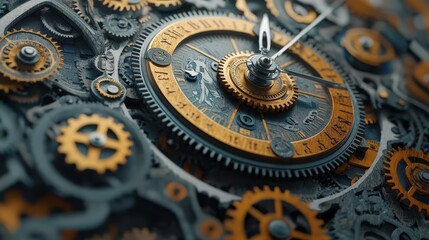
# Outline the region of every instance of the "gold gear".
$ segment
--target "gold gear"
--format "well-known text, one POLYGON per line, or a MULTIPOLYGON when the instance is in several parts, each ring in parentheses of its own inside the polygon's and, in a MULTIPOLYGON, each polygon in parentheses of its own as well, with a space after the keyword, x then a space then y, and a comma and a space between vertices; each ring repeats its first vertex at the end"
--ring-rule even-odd
POLYGON ((226 229, 229 233, 225 239, 232 240, 238 239, 245 240, 247 239, 258 240, 292 239, 324 240, 329 238, 326 234, 326 230, 322 228, 323 221, 317 218, 317 212, 309 208, 309 205, 301 201, 300 197, 294 196, 288 191, 282 192, 277 186, 272 191, 267 185, 262 189, 255 187, 253 191, 246 192, 241 200, 233 204, 234 208, 227 211, 227 220, 225 220, 225 225, 226 229), (269 226, 275 223, 287 229, 283 232, 290 232, 280 237, 273 236, 269 226), (249 229, 254 229, 251 234, 248 231, 249 229), (257 226, 250 225, 257 223, 257 226))
POLYGON ((124 95, 125 89, 123 85, 116 81, 111 78, 107 77, 103 77, 96 80, 95 87, 97 91, 101 96, 111 99, 117 99, 124 95), (113 86, 113 85, 117 87, 118 88, 117 92, 108 92, 110 91, 106 88, 109 86, 113 86))
POLYGON ((390 42, 385 38, 378 32, 374 30, 365 28, 354 28, 347 31, 344 38, 343 37, 342 44, 345 49, 352 57, 365 64, 377 67, 381 65, 394 59, 396 54, 394 49, 390 42), (370 44, 366 48, 362 43, 363 38, 367 39, 370 44))
POLYGON ((429 105, 429 82, 425 80, 428 78, 425 76, 429 76, 429 61, 424 61, 422 62, 421 62, 414 68, 413 72, 412 77, 407 77, 406 84, 408 90, 410 94, 409 95, 428 105, 429 105))
POLYGON ((0 72, 7 79, 19 82, 27 82, 32 83, 41 81, 48 78, 58 71, 62 64, 63 64, 62 53, 57 43, 47 36, 43 34, 29 30, 20 29, 9 32, 3 37, 0 40, 0 65, 1 63, 0 72), (20 52, 24 47, 31 47, 35 49, 39 55, 39 59, 33 64, 24 64, 17 59, 20 52))
POLYGON ((285 73, 281 73, 280 77, 267 87, 260 87, 249 81, 246 76, 248 70, 246 63, 247 59, 253 54, 250 52, 240 52, 236 53, 230 54, 221 59, 218 69, 218 77, 224 88, 240 101, 243 102, 249 106, 264 112, 279 112, 290 108, 296 100, 298 96, 298 90, 293 78, 285 73))
POLYGON ((416 207, 420 213, 425 211, 427 216, 429 216, 429 200, 425 196, 429 196, 429 155, 421 151, 417 151, 414 149, 404 149, 398 148, 390 151, 386 156, 384 171, 385 170, 386 183, 396 194, 400 201, 401 201, 409 207, 416 207))
POLYGON ((60 129, 62 134, 56 138, 59 145, 58 152, 64 154, 66 163, 76 165, 78 170, 93 170, 100 174, 104 174, 107 170, 116 171, 119 164, 125 164, 128 156, 132 154, 130 147, 134 144, 129 140, 130 134, 123 129, 123 125, 115 122, 113 118, 109 117, 102 117, 96 114, 90 116, 82 114, 77 118, 68 120, 68 124, 60 129), (82 146, 86 147, 86 151, 83 151, 82 146))
POLYGON ((0 75, 0 91, 3 92, 7 94, 11 92, 15 92, 24 88, 24 85, 4 78, 3 79, 0 75))
MULTIPOLYGON (((312 9, 307 9, 308 11, 307 15, 301 15, 296 12, 294 8, 294 4, 297 4, 291 0, 287 0, 285 1, 284 2, 284 9, 287 15, 296 22, 298 23, 305 24, 309 24, 315 20, 317 16, 317 12, 312 9)), ((274 0, 265 0, 267 9, 270 11, 273 16, 277 17, 281 16, 277 6, 276 5, 274 0)))
POLYGON ((174 7, 182 4, 182 0, 147 0, 149 4, 151 4, 155 6, 156 7, 174 7))
POLYGON ((364 104, 365 115, 365 119, 364 120, 366 125, 372 125, 378 122, 378 119, 375 110, 368 104, 364 104))
MULTIPOLYGON (((48 217, 50 213, 57 212, 71 212, 73 210, 69 204, 62 199, 54 195, 46 195, 40 198, 38 198, 36 202, 30 202, 25 200, 20 192, 16 188, 8 191, 3 195, 3 199, 0 203, 0 223, 8 232, 12 233, 16 232, 19 228, 21 221, 22 216, 26 216, 28 218, 43 218, 48 217)), ((62 236, 64 237, 61 239, 74 239, 75 231, 63 231, 62 236)))
POLYGON ((139 0, 134 3, 130 3, 130 0, 99 0, 102 1, 102 4, 108 7, 121 12, 125 10, 126 11, 135 11, 140 10, 146 6, 147 6, 148 3, 147 0, 139 0))
POLYGON ((252 12, 249 8, 247 2, 247 0, 237 0, 235 6, 238 10, 242 12, 244 16, 250 20, 257 21, 258 19, 258 17, 253 13, 252 12))
POLYGON ((8 97, 11 101, 21 104, 31 104, 35 103, 39 100, 42 93, 42 89, 41 86, 35 85, 30 86, 32 87, 27 87, 23 89, 18 90, 9 94, 8 97))
POLYGON ((156 234, 152 233, 146 228, 141 229, 135 228, 131 230, 124 233, 122 240, 156 240, 157 238, 156 234))

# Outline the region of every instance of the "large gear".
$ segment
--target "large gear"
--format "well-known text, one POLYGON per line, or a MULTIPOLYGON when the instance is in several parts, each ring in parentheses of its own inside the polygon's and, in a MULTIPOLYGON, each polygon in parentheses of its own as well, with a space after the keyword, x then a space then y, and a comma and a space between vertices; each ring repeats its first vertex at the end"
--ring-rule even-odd
POLYGON ((31 83, 41 81, 50 77, 55 73, 56 73, 63 63, 62 53, 57 43, 47 36, 40 33, 29 30, 20 29, 9 32, 3 37, 0 40, 0 47, 1 51, 0 56, 0 74, 9 79, 14 81, 31 83))
POLYGON ((127 159, 132 153, 130 147, 134 144, 129 139, 129 133, 123 130, 123 124, 115 123, 113 118, 100 117, 97 113, 90 116, 82 115, 75 119, 68 119, 68 125, 61 129, 62 133, 57 139, 59 145, 58 152, 65 154, 65 161, 69 164, 74 164, 78 169, 82 171, 87 169, 96 171, 100 174, 104 174, 107 170, 116 171, 119 165, 126 163, 127 159), (82 150, 78 145, 84 145, 87 150, 82 150), (104 150, 113 150, 113 153, 105 153, 104 150))
POLYGON ((385 167, 384 166, 385 171, 386 183, 396 194, 399 200, 411 208, 414 207, 420 212, 425 212, 428 217, 429 215, 429 200, 427 196, 429 195, 429 155, 421 151, 417 151, 414 149, 404 149, 398 148, 390 151, 386 156, 385 167))
POLYGON ((326 230, 322 226, 324 221, 317 219, 317 212, 309 208, 308 204, 301 201, 300 197, 291 195, 288 191, 283 192, 277 187, 272 190, 267 186, 262 189, 255 187, 252 192, 246 192, 243 196, 242 200, 233 204, 233 208, 227 211, 228 220, 225 220, 225 226, 229 234, 225 239, 232 240, 240 239, 244 240, 251 239, 265 240, 288 239, 309 239, 320 240, 329 239, 326 230))
POLYGON ((44 9, 42 10, 41 19, 42 23, 45 28, 51 33, 57 37, 70 39, 77 38, 80 34, 74 29, 72 25, 59 15, 56 13, 48 9, 44 9))
POLYGON ((110 15, 105 18, 103 23, 103 27, 107 34, 114 38, 118 38, 119 39, 132 37, 137 31, 138 29, 138 23, 136 20, 127 18, 122 16, 112 15, 110 15))
POLYGON ((264 112, 278 112, 291 108, 298 97, 298 90, 293 78, 286 73, 282 73, 280 77, 269 86, 265 88, 262 88, 251 82, 246 78, 247 70, 246 60, 253 54, 250 52, 240 52, 227 55, 220 62, 218 68, 218 76, 221 83, 226 90, 231 93, 240 101, 254 108, 264 112))
POLYGON ((147 6, 148 3, 147 0, 99 0, 102 1, 102 4, 108 7, 121 12, 124 11, 136 11, 140 10, 146 6, 147 6))

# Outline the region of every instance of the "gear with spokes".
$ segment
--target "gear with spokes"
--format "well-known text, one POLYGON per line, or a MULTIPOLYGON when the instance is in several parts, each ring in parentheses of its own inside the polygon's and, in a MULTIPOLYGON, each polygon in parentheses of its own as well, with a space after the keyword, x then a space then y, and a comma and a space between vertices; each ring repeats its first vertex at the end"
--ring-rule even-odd
POLYGON ((61 129, 62 134, 56 139, 59 144, 58 151, 65 155, 65 159, 66 163, 76 165, 78 170, 93 170, 100 174, 104 174, 107 170, 116 171, 118 166, 127 162, 127 157, 132 154, 130 148, 134 143, 129 139, 130 133, 126 132, 123 125, 115 122, 113 118, 109 117, 102 117, 96 114, 90 116, 82 114, 77 118, 68 120, 68 124, 61 129))
POLYGON ((156 7, 174 7, 182 5, 182 0, 148 0, 148 3, 155 6, 156 7))
POLYGON ((287 74, 283 73, 267 87, 260 87, 248 80, 246 76, 248 69, 246 63, 248 59, 252 54, 251 52, 240 52, 238 53, 233 53, 226 56, 221 60, 218 69, 218 77, 224 88, 240 101, 258 110, 266 112, 279 112, 287 109, 291 107, 298 97, 298 90, 293 78, 287 74))
POLYGON ((40 33, 29 30, 20 29, 9 32, 3 37, 0 40, 0 49, 2 49, 0 53, 0 74, 6 78, 13 81, 35 83, 47 79, 57 72, 63 63, 62 52, 56 42, 47 36, 40 33))
POLYGON ((386 181, 387 185, 395 192, 399 200, 401 201, 409 207, 416 207, 419 212, 426 212, 426 215, 429 216, 429 155, 424 153, 424 152, 413 149, 404 149, 398 148, 390 151, 386 156, 385 167, 384 166, 386 181))
POLYGON ((294 196, 288 191, 283 192, 277 187, 272 190, 267 186, 262 189, 255 187, 253 191, 246 192, 243 196, 242 200, 234 203, 232 208, 227 211, 228 218, 225 222, 225 226, 229 234, 226 239, 231 240, 240 239, 265 240, 288 239, 314 239, 321 240, 330 238, 326 234, 326 230, 322 228, 323 221, 316 218, 317 212, 309 208, 308 204, 301 201, 300 197, 294 196))

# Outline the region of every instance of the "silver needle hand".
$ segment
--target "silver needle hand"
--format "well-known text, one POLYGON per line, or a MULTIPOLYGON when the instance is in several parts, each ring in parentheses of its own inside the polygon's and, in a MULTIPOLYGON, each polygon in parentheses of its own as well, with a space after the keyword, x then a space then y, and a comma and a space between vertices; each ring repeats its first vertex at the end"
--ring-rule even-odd
POLYGON ((312 81, 316 82, 331 88, 347 89, 346 85, 344 84, 338 83, 315 76, 313 76, 285 69, 281 69, 280 71, 299 77, 305 78, 312 81))
POLYGON ((338 0, 329 8, 325 11, 320 14, 313 22, 306 27, 291 40, 279 51, 271 57, 273 61, 281 55, 306 34, 310 31, 326 18, 328 16, 336 9, 342 5, 344 4, 345 0, 338 0))
POLYGON ((270 29, 269 18, 267 14, 264 14, 262 19, 259 31, 259 49, 262 55, 263 54, 267 52, 271 49, 271 34, 270 29))

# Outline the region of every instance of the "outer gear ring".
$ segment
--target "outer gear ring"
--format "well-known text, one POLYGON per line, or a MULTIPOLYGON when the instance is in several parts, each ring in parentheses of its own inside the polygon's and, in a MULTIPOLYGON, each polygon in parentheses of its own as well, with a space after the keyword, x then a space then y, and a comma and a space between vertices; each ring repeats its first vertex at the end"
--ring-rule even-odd
POLYGON ((156 7, 166 7, 166 8, 170 7, 174 7, 178 6, 182 4, 182 0, 148 0, 148 3, 154 5, 156 7))
POLYGON ((119 165, 124 165, 131 154, 130 148, 133 144, 129 139, 130 134, 124 131, 124 127, 121 123, 116 123, 112 117, 104 118, 96 114, 89 116, 81 114, 78 119, 68 119, 68 125, 61 129, 62 135, 56 138, 59 144, 58 151, 64 154, 66 163, 76 165, 77 169, 81 171, 89 169, 97 171, 100 174, 104 174, 107 170, 116 171, 119 165), (97 127, 90 132, 81 132, 81 130, 95 125, 97 127), (114 151, 111 155, 103 156, 103 150, 110 149, 114 151), (87 154, 83 153, 78 144, 87 146, 87 154), (104 141, 104 143, 96 144, 91 141, 104 141), (115 136, 108 136, 109 131, 115 136))
POLYGON ((384 166, 386 181, 387 185, 394 191, 395 191, 399 200, 411 208, 412 207, 416 207, 419 212, 426 212, 426 215, 429 216, 429 200, 427 197, 429 194, 429 155, 414 149, 404 149, 398 148, 391 151, 386 155, 385 168, 384 166))
POLYGON ((218 77, 224 88, 240 101, 258 110, 269 112, 278 112, 290 108, 298 97, 297 87, 293 78, 285 73, 282 73, 279 78, 272 85, 267 88, 261 88, 248 81, 245 76, 247 67, 246 62, 247 58, 253 54, 249 52, 242 52, 226 55, 220 62, 218 69, 218 77))
POLYGON ((21 82, 37 82, 48 78, 54 74, 61 66, 63 62, 61 50, 59 48, 56 42, 39 32, 34 32, 30 30, 21 29, 10 32, 0 39, 0 63, 0 73, 11 80, 21 82), (40 58, 38 61, 31 65, 20 63, 17 59, 18 52, 25 46, 30 46, 37 50, 38 54, 40 54, 40 58))
POLYGON ((139 0, 135 3, 130 3, 130 1, 128 0, 99 0, 102 1, 102 4, 108 7, 121 12, 125 10, 126 11, 136 11, 141 9, 148 5, 147 0, 139 0))
POLYGON ((226 239, 257 239, 272 240, 279 239, 274 237, 270 226, 272 222, 276 221, 281 222, 287 226, 290 234, 280 239, 314 239, 320 240, 329 238, 326 234, 326 230, 322 229, 323 221, 316 218, 317 213, 309 208, 308 204, 301 201, 300 197, 294 196, 288 191, 283 192, 277 187, 272 190, 267 186, 262 189, 255 187, 252 192, 246 192, 243 196, 242 200, 233 204, 234 208, 227 211, 228 219, 224 221, 226 229, 229 233, 226 239), (252 233, 248 232, 249 229, 255 229, 252 233))

